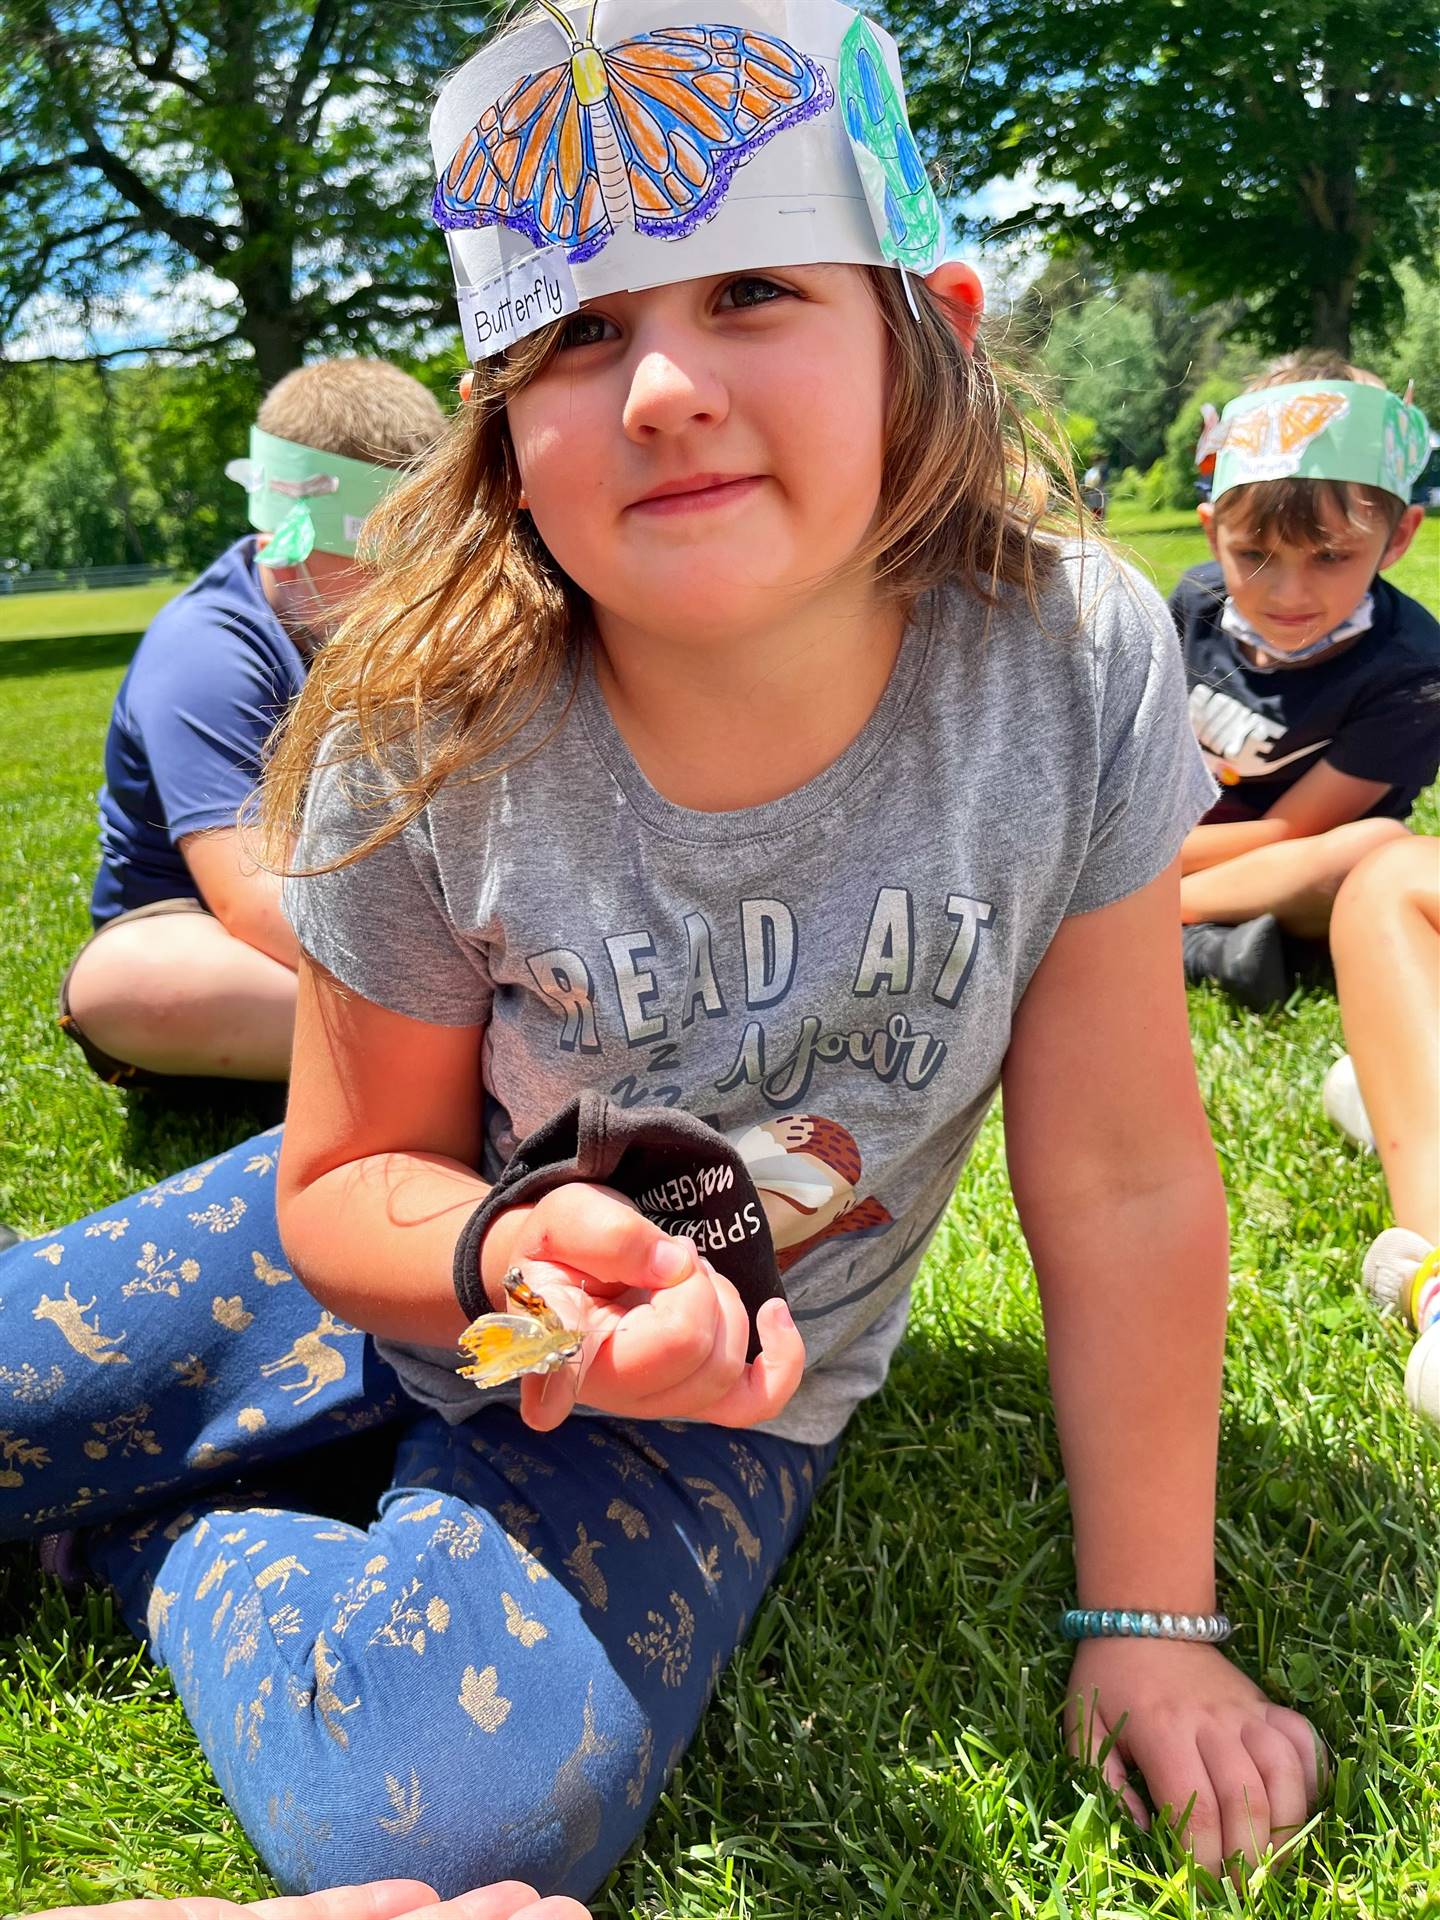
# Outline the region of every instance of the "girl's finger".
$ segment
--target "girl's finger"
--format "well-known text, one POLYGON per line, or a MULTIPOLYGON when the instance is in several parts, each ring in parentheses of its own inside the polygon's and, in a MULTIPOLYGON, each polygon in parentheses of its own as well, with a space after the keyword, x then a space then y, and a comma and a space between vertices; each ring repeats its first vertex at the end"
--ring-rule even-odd
POLYGON ((1217 1877, 1222 1869, 1222 1819, 1216 1789, 1193 1736, 1188 1733, 1145 1740, 1142 1736, 1132 1743, 1131 1759, 1144 1777, 1150 1803, 1187 1844, 1199 1864, 1217 1877))
MULTIPOLYGON (((742 1427, 751 1426, 775 1417, 786 1406, 801 1382, 806 1360, 805 1346, 786 1301, 773 1298, 762 1304, 754 1323, 762 1344, 760 1354, 745 1368, 734 1386, 704 1412, 707 1420, 715 1424, 742 1427)), ((748 1315, 745 1330, 748 1343, 748 1315)))
POLYGON ((1330 1784, 1330 1768, 1328 1754, 1323 1741, 1313 1725, 1301 1714, 1293 1709, 1267 1703, 1264 1713, 1266 1724, 1284 1734, 1294 1748, 1299 1759, 1307 1793, 1307 1814, 1316 1811, 1330 1784))
MULTIPOLYGON (((704 1268, 672 1288, 629 1310, 587 1367, 583 1392, 588 1403, 604 1408, 620 1405, 637 1418, 647 1417, 644 1402, 657 1402, 682 1390, 734 1335, 727 1331, 728 1312, 717 1277, 704 1268)), ((743 1363, 745 1341, 742 1337, 739 1365, 743 1363)))
POLYGON ((620 1196, 581 1182, 555 1188, 537 1204, 515 1237, 514 1258, 549 1261, 578 1270, 607 1285, 655 1290, 676 1286, 699 1270, 699 1256, 690 1239, 666 1234, 620 1196))
POLYGON ((1220 1811, 1222 1860, 1229 1862, 1240 1856, 1251 1866, 1256 1865, 1271 1844, 1271 1810, 1265 1782, 1237 1728, 1206 1726, 1198 1732, 1197 1745, 1212 1782, 1220 1811))
POLYGON ((1130 1781, 1128 1766, 1119 1741, 1107 1724, 1092 1695, 1092 1704, 1082 1718, 1082 1702, 1073 1696, 1066 1709, 1067 1744, 1071 1753, 1084 1764, 1096 1766, 1112 1790, 1120 1797, 1131 1817, 1142 1830, 1149 1828, 1149 1814, 1143 1800, 1130 1781))
POLYGON ((1257 1719, 1245 1721, 1241 1730, 1243 1741, 1264 1783, 1269 1806, 1272 1844, 1281 1849, 1304 1824, 1308 1814, 1307 1783, 1299 1754, 1284 1733, 1257 1719))
MULTIPOLYGON (((533 1920, 533 1916, 545 1914, 545 1920, 552 1920, 547 1911, 553 1903, 543 1899, 529 1883, 508 1880, 471 1891, 446 1901, 438 1901, 416 1916, 414 1920, 523 1920, 533 1920)), ((571 1903, 561 1903, 556 1920, 571 1920, 564 1910, 567 1905, 587 1920, 586 1910, 571 1903)))
MULTIPOLYGON (((713 1293, 715 1336, 709 1353, 664 1392, 652 1391, 657 1375, 637 1371, 633 1349, 625 1352, 623 1341, 615 1343, 616 1379, 622 1378, 620 1363, 622 1357, 634 1385, 626 1391, 626 1408, 637 1419, 692 1418, 717 1419, 717 1410, 745 1375, 750 1336, 750 1316, 733 1283, 713 1269, 706 1268, 713 1293)), ((656 1298, 653 1313, 661 1318, 678 1304, 681 1290, 656 1298)))
MULTIPOLYGON (((396 1920, 421 1908, 433 1908, 439 1897, 431 1886, 417 1881, 396 1879, 337 1887, 302 1896, 275 1897, 250 1903, 246 1911, 269 1920, 396 1920)), ((111 1920, 116 1909, 108 1908, 103 1920, 111 1920)))

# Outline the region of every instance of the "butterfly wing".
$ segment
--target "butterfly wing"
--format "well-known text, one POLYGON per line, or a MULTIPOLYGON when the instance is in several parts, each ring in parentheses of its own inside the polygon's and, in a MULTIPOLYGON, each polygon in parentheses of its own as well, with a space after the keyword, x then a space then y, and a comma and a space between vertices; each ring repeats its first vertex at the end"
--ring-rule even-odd
POLYGON ((1279 451, 1283 454, 1299 454, 1331 424, 1347 412, 1349 404, 1344 395, 1332 393, 1310 393, 1293 396, 1280 407, 1277 429, 1279 451))
POLYGON ((829 104, 830 86, 822 69, 777 38, 724 25, 662 28, 605 49, 604 59, 610 82, 610 104, 634 202, 636 229, 656 237, 681 238, 715 210, 736 168, 770 138, 829 104))
POLYGON ((548 1327, 543 1319, 526 1314, 486 1314, 471 1324, 459 1337, 459 1346, 469 1359, 457 1369, 459 1375, 481 1388, 497 1387, 531 1372, 551 1372, 580 1349, 581 1338, 546 1309, 547 1315, 556 1324, 548 1327))
POLYGON ((1252 459, 1258 458, 1264 450, 1273 419, 1273 404, 1264 404, 1256 407, 1231 422, 1224 432, 1223 447, 1225 451, 1238 452, 1252 459))
POLYGON ((432 208, 434 220, 446 230, 504 224, 526 234, 535 245, 563 244, 572 254, 607 236, 611 228, 601 197, 589 117, 576 96, 569 59, 523 78, 484 114, 465 138, 436 187, 432 208))

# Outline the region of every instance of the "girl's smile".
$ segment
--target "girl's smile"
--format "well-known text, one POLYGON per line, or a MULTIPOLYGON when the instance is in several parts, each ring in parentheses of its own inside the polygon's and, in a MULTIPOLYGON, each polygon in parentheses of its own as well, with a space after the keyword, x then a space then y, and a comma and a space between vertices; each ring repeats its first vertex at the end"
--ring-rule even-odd
POLYGON ((730 475, 701 473, 661 483, 632 504, 628 511, 663 517, 711 510, 735 504, 749 497, 763 482, 763 475, 730 475))

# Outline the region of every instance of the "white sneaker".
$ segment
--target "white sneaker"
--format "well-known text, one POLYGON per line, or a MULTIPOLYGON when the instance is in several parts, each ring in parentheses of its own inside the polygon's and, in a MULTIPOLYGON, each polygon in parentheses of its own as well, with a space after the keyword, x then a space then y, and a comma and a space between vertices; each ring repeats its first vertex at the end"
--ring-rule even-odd
POLYGON ((1408 1361, 1405 1377, 1405 1393, 1410 1406, 1417 1412, 1433 1420, 1440 1421, 1440 1321, 1436 1321, 1417 1339, 1408 1361))
POLYGON ((1432 1251, 1431 1245, 1419 1234, 1401 1227, 1392 1227, 1381 1233, 1368 1249, 1363 1266, 1363 1276, 1366 1287, 1382 1312, 1409 1316, 1413 1281, 1418 1268, 1432 1251))
POLYGON ((1374 1152, 1375 1148, 1373 1129, 1362 1098, 1351 1056, 1345 1054, 1336 1060, 1325 1076, 1322 1089, 1322 1101, 1325 1114, 1335 1126, 1357 1143, 1374 1152))

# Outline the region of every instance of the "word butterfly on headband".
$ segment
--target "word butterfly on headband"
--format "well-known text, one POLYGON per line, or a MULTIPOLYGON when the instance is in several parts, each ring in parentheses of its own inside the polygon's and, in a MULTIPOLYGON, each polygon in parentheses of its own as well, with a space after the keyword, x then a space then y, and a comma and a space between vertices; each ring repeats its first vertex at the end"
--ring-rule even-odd
POLYGON ((549 0, 538 0, 571 44, 569 59, 521 78, 478 118, 437 185, 432 209, 438 225, 451 229, 499 224, 514 228, 539 245, 562 245, 573 264, 592 258, 626 224, 651 237, 682 239, 718 205, 736 168, 774 135, 830 105, 831 87, 822 68, 775 36, 718 24, 657 28, 603 49, 592 38, 597 0, 593 0, 584 38, 549 0))

